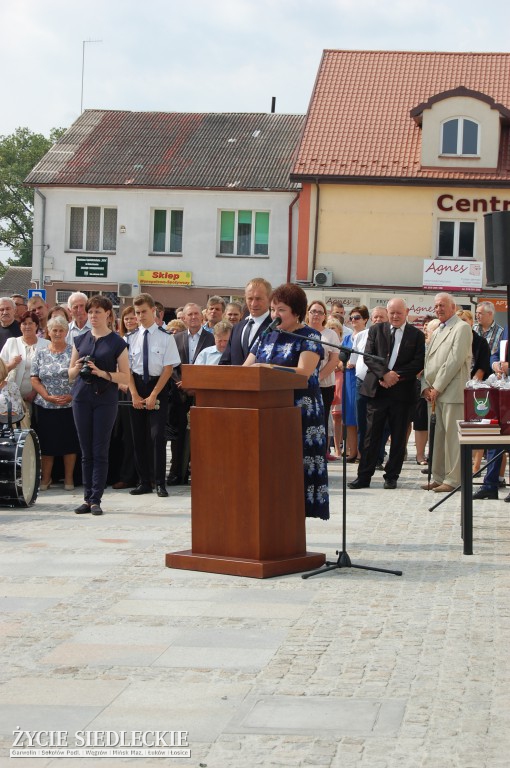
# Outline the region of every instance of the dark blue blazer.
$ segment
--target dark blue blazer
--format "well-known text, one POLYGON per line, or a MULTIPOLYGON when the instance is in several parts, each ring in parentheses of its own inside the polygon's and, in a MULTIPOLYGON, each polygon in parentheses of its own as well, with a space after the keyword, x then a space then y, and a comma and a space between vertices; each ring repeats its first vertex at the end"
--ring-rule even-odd
MULTIPOLYGON (((243 352, 241 341, 243 331, 249 319, 249 316, 235 325, 227 346, 220 360, 220 365, 242 365, 245 361, 246 357, 243 352)), ((270 313, 260 326, 252 342, 252 346, 264 330, 272 322, 270 313)))

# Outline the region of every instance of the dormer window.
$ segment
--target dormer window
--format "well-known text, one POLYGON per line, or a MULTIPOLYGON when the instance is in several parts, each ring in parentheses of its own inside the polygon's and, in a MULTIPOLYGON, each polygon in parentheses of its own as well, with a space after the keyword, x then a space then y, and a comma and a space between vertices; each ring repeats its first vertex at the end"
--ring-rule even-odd
POLYGON ((471 119, 461 117, 448 120, 442 123, 441 150, 441 155, 459 155, 463 156, 470 155, 476 156, 479 155, 479 125, 471 119))

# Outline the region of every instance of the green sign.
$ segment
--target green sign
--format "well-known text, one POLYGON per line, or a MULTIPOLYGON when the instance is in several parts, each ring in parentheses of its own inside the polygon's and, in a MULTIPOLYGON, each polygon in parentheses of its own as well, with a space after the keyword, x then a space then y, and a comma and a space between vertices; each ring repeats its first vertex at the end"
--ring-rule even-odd
POLYGON ((107 277, 108 269, 108 257, 81 256, 76 256, 76 277, 105 278, 107 277))

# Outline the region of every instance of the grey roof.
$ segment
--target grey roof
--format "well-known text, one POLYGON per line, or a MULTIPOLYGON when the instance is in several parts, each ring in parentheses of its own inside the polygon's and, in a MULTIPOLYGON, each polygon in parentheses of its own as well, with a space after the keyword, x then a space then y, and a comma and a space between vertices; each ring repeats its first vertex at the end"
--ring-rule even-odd
POLYGON ((86 110, 34 168, 26 179, 29 185, 86 186, 122 186, 137 187, 264 190, 292 190, 300 187, 288 179, 305 119, 303 115, 232 113, 175 113, 86 110))
POLYGON ((0 296, 5 297, 9 297, 16 293, 18 293, 26 297, 30 288, 32 287, 32 267, 9 266, 4 275, 0 280, 0 296))

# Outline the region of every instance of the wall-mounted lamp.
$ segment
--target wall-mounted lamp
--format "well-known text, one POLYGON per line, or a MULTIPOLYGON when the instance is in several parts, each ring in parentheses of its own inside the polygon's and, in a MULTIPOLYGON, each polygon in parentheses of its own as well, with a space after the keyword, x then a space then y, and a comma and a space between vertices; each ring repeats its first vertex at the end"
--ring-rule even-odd
POLYGON ((126 227, 125 225, 121 225, 119 229, 120 234, 125 234, 126 232, 126 227))

